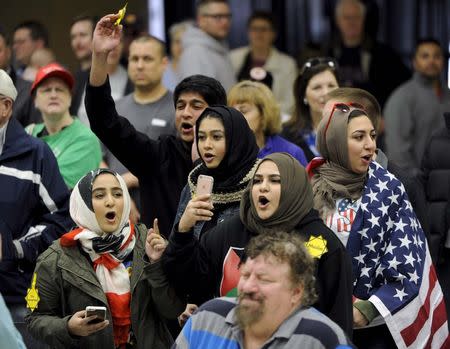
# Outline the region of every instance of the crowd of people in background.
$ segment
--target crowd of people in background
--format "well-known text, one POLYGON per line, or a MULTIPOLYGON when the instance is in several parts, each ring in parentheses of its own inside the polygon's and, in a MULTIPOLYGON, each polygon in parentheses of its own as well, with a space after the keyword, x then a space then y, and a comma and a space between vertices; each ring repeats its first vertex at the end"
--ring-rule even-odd
POLYGON ((448 316, 450 297, 450 156, 450 91, 441 79, 445 64, 443 45, 433 37, 418 39, 411 57, 412 72, 393 49, 365 32, 366 6, 358 0, 338 0, 333 15, 338 30, 320 47, 305 47, 297 61, 274 46, 280 24, 269 11, 256 10, 247 20, 248 46, 230 50, 227 41, 233 15, 227 0, 199 0, 195 19, 174 24, 169 30, 170 46, 142 29, 133 17, 121 19, 119 14, 77 16, 72 21, 67 43, 79 65, 73 73, 54 55, 45 26, 31 18, 17 25, 10 34, 0 30, 0 348, 13 348, 315 348, 450 348, 448 316), (97 307, 94 316, 87 312, 87 307, 97 307))

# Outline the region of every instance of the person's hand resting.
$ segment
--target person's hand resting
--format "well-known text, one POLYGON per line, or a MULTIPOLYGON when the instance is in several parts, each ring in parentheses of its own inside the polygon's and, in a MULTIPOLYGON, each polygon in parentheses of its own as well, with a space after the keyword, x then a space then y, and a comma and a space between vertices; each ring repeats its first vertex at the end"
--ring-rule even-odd
POLYGON ((198 306, 194 304, 189 304, 189 302, 186 306, 185 310, 182 314, 178 316, 178 322, 180 326, 181 327, 185 326, 184 325, 195 311, 198 309, 198 306))
POLYGON ((355 307, 353 307, 353 316, 354 328, 357 328, 366 326, 368 323, 368 321, 364 315, 355 307))

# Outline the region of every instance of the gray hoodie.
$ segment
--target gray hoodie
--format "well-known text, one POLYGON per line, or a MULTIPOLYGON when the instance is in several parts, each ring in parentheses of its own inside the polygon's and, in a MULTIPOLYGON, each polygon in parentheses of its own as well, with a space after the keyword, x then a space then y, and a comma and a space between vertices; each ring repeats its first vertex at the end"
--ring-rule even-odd
POLYGON ((236 79, 232 65, 228 55, 229 52, 227 44, 223 41, 218 41, 197 27, 189 27, 183 35, 183 50, 179 64, 179 72, 182 79, 188 76, 196 74, 200 74, 217 79, 227 91, 236 83, 236 79))

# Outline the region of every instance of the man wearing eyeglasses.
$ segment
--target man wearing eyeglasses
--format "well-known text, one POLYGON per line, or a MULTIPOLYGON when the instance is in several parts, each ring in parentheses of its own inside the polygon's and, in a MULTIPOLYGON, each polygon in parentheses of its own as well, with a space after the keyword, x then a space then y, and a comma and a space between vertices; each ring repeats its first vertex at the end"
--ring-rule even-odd
POLYGON ((199 0, 196 12, 196 25, 187 29, 183 36, 183 52, 180 59, 179 68, 181 79, 196 74, 200 74, 217 79, 223 86, 228 91, 236 82, 234 71, 230 60, 228 56, 229 52, 226 41, 230 28, 232 15, 227 1, 223 0, 199 0))

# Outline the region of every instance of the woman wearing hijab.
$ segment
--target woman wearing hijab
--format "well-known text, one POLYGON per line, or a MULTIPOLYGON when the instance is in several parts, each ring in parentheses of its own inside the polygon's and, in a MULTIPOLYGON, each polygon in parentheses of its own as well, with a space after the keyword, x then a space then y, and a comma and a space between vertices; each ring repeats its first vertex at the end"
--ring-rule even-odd
POLYGON ((354 344, 362 348, 420 348, 429 347, 444 348, 450 345, 447 326, 447 316, 440 286, 435 277, 435 271, 431 261, 424 233, 413 211, 403 186, 393 175, 372 160, 376 149, 376 132, 373 124, 361 106, 338 103, 333 105, 329 103, 324 107, 325 114, 318 127, 317 138, 317 148, 324 158, 316 158, 309 165, 314 197, 314 206, 320 213, 321 217, 346 247, 352 259, 354 282, 353 292, 354 344))
POLYGON ((197 239, 205 232, 234 214, 239 210, 239 205, 242 195, 256 168, 258 149, 254 135, 243 115, 234 108, 223 106, 207 107, 196 121, 196 143, 201 162, 189 173, 188 182, 181 195, 173 230, 175 232, 188 233, 192 232, 197 239), (214 178, 212 194, 196 195, 197 190, 197 181, 200 175, 207 175, 214 178))
POLYGON ((288 153, 274 153, 265 157, 259 165, 242 198, 240 205, 240 213, 209 231, 198 241, 190 234, 175 233, 171 236, 164 261, 169 277, 173 279, 180 291, 191 295, 198 304, 217 296, 236 296, 236 287, 239 276, 238 266, 245 247, 251 238, 257 234, 281 230, 289 232, 294 231, 304 238, 307 248, 316 260, 316 287, 319 297, 316 307, 336 322, 351 336, 352 326, 352 305, 351 293, 352 285, 351 264, 344 247, 336 237, 324 224, 313 207, 312 191, 304 168, 288 153))
POLYGON ((64 235, 39 257, 29 292, 35 296, 27 301, 32 312, 27 317, 28 330, 37 338, 56 348, 80 347, 85 348, 168 348, 173 340, 164 324, 164 318, 175 318, 184 309, 184 305, 171 292, 161 268, 160 258, 166 243, 157 230, 157 223, 148 232, 144 225, 134 225, 129 222, 130 198, 125 182, 119 174, 106 169, 100 169, 87 173, 76 185, 70 198, 70 215, 78 227, 64 235), (86 306, 102 306, 107 308, 105 319, 96 323, 96 316, 86 316, 86 306))

